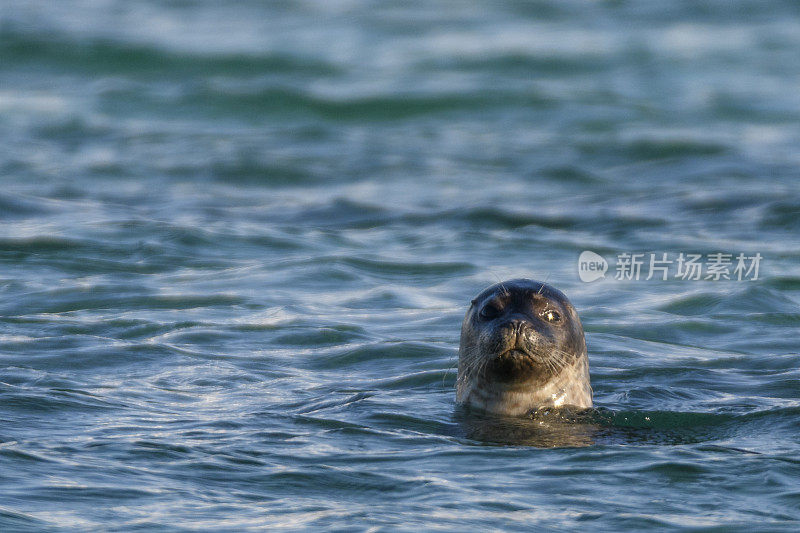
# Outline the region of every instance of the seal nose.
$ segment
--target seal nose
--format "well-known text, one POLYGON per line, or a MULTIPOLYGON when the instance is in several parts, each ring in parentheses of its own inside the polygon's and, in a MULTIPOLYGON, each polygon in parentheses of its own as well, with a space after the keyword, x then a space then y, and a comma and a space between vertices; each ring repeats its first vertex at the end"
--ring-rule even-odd
POLYGON ((515 313, 514 315, 510 316, 507 320, 504 325, 508 328, 517 331, 521 331, 525 327, 529 326, 529 321, 526 316, 521 316, 515 313))
POLYGON ((518 335, 520 334, 524 325, 524 321, 521 319, 512 319, 507 322, 507 327, 514 333, 518 335))
POLYGON ((507 332, 507 336, 512 346, 518 349, 525 341, 525 335, 528 329, 528 324, 526 320, 521 318, 511 318, 503 325, 507 332))

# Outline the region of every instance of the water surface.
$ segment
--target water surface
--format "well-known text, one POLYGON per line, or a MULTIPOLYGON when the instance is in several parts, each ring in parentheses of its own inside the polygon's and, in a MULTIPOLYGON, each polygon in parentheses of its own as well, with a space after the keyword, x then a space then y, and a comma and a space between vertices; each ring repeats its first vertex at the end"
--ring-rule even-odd
POLYGON ((800 10, 795 2, 449 2, 61 1, 0 2, 0 528, 6 531, 329 529, 560 530, 795 530, 800 513, 800 308, 800 54, 800 10), (512 276, 546 280, 568 294, 584 321, 597 411, 590 420, 502 420, 464 414, 453 403, 460 322, 470 299, 489 284, 512 276), (763 255, 759 278, 751 281, 614 280, 614 258, 624 252, 763 255), (577 256, 590 249, 612 263, 605 280, 582 284, 577 275, 577 256))

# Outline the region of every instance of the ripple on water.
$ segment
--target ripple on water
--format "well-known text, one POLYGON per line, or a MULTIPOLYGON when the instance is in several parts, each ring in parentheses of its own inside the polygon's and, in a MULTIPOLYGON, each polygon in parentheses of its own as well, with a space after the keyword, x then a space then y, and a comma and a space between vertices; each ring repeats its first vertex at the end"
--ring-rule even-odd
POLYGON ((0 47, 0 420, 0 531, 366 529, 580 530, 797 529, 800 359, 798 354, 797 145, 798 4, 792 1, 675 3, 553 1, 519 2, 238 2, 235 8, 208 2, 25 1, 2 13, 0 47), (456 409, 454 393, 459 327, 468 299, 493 281, 520 276, 545 278, 570 295, 586 327, 596 412, 539 412, 518 420, 489 417, 456 409), (758 281, 615 281, 611 264, 605 279, 581 284, 574 269, 584 249, 612 258, 623 252, 763 253, 758 281))

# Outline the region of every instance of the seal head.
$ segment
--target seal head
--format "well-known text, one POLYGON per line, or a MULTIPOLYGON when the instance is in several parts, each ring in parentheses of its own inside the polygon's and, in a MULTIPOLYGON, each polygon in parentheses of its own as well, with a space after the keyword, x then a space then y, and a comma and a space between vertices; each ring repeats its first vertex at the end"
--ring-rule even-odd
POLYGON ((457 383, 457 403, 499 415, 514 416, 524 415, 541 408, 569 406, 587 408, 592 407, 592 392, 589 380, 588 361, 583 329, 576 311, 564 294, 547 284, 527 279, 514 279, 488 287, 472 301, 462 324, 457 383))

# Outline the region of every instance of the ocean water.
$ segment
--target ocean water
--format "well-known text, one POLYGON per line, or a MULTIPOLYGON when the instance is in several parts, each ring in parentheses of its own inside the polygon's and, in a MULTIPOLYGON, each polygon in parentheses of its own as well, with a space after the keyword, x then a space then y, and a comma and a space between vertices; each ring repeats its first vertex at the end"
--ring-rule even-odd
POLYGON ((24 531, 467 530, 534 530, 797 531, 800 515, 800 29, 800 7, 794 1, 374 1, 28 0, 0 5, 0 531, 24 531), (454 389, 460 322, 471 298, 487 285, 513 276, 545 280, 569 295, 585 325, 596 411, 574 418, 545 413, 530 420, 487 417, 457 409, 454 389), (588 249, 608 262, 604 279, 580 281, 577 257, 588 249), (702 279, 683 279, 677 271, 679 254, 701 256, 702 279), (733 268, 738 255, 760 257, 759 268, 738 280, 733 268), (711 256, 730 253, 729 279, 713 280, 711 256), (642 276, 625 279, 624 254, 642 254, 642 276), (650 257, 672 262, 666 276, 648 276, 650 257))

